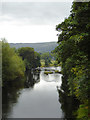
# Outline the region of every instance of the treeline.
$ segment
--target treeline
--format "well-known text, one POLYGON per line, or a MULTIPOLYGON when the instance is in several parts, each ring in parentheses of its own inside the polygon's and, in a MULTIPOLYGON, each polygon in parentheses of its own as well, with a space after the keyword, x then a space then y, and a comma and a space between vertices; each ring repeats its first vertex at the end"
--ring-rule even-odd
POLYGON ((23 47, 30 47, 35 48, 33 49, 37 52, 43 53, 47 52, 51 52, 53 50, 57 47, 57 42, 42 42, 40 43, 9 43, 10 45, 10 47, 15 47, 17 49, 23 47))
POLYGON ((58 66, 58 64, 56 60, 56 54, 52 51, 50 52, 40 53, 41 57, 41 67, 55 66, 58 66))
POLYGON ((62 23, 57 25, 55 29, 59 32, 58 37, 58 46, 55 50, 55 51, 57 54, 57 59, 60 64, 61 62, 62 68, 62 75, 63 73, 62 85, 61 87, 64 91, 65 92, 67 91, 68 96, 75 96, 80 102, 79 108, 78 109, 76 113, 78 119, 79 117, 81 120, 85 120, 89 119, 90 116, 89 105, 90 107, 89 102, 90 98, 89 94, 90 90, 90 81, 89 77, 90 73, 90 56, 89 54, 90 50, 89 48, 90 44, 89 39, 90 41, 90 2, 84 3, 86 2, 73 2, 71 13, 69 17, 65 19, 62 23))
POLYGON ((2 42, 2 84, 3 86, 7 84, 10 81, 19 80, 17 79, 22 79, 24 78, 24 74, 27 69, 31 70, 33 68, 40 66, 40 57, 39 53, 35 52, 33 48, 27 47, 23 48, 25 47, 16 50, 15 48, 10 48, 9 44, 7 43, 5 39, 4 40, 3 39, 1 43, 0 41, 0 45, 2 42))

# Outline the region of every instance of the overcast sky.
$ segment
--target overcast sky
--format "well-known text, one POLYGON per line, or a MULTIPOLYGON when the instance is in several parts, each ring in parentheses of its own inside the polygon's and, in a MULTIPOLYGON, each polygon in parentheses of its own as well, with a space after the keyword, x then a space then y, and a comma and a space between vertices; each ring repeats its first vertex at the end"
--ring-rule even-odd
POLYGON ((67 17, 69 16, 71 8, 72 2, 11 2, 3 2, 1 3, 0 4, 0 38, 4 38, 5 37, 9 43, 28 43, 43 42, 56 41, 58 40, 57 35, 56 37, 57 31, 55 30, 55 26, 60 23, 67 17))

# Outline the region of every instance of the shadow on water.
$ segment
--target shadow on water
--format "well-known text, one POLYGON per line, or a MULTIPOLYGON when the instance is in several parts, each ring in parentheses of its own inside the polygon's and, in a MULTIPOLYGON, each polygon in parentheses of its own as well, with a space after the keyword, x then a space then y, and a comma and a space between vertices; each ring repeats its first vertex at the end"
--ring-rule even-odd
MULTIPOLYGON (((36 70, 31 71, 27 70, 29 71, 26 71, 24 80, 20 80, 9 82, 2 90, 2 110, 3 118, 8 118, 9 114, 12 114, 13 110, 11 109, 18 103, 19 99, 18 99, 20 96, 22 92, 22 89, 32 88, 32 89, 36 87, 34 85, 39 82, 41 82, 40 86, 43 82, 44 82, 47 88, 50 86, 51 80, 52 82, 53 84, 52 85, 58 82, 58 79, 60 79, 60 76, 57 74, 48 75, 42 74, 44 73, 36 70), (55 83, 53 83, 54 79, 55 81, 55 83), (49 81, 49 84, 47 82, 49 81), (42 80, 40 79, 43 79, 43 81, 42 80), (48 86, 46 85, 48 84, 48 86)), ((61 119, 63 120, 74 120, 75 116, 73 115, 74 111, 78 108, 79 104, 79 102, 74 96, 70 96, 68 95, 69 93, 67 82, 67 81, 66 77, 62 76, 62 83, 61 88, 57 87, 57 89, 59 96, 59 101, 61 105, 60 104, 61 108, 59 109, 62 109, 64 114, 64 118, 61 119)), ((42 97, 42 101, 45 100, 44 103, 45 103, 49 102, 50 98, 48 96, 49 94, 46 92, 47 97, 49 98, 44 98, 42 97)), ((44 94, 42 92, 44 91, 45 93, 46 89, 45 91, 43 90, 41 85, 41 88, 41 90, 39 95, 40 95, 44 94)), ((53 93, 50 93, 52 99, 54 102, 54 98, 55 98, 53 93)), ((41 105, 41 102, 44 107, 45 108, 47 107, 46 104, 45 105, 45 107, 41 101, 40 106, 41 105)), ((54 104, 50 101, 51 106, 54 104)), ((50 90, 53 90, 53 86, 51 86, 52 89, 50 90)), ((51 91, 47 89, 48 93, 49 92, 51 91)), ((33 103, 33 106, 34 104, 31 100, 31 104, 33 103)), ((55 106, 60 106, 56 104, 55 104, 55 106)), ((36 92, 36 94, 38 94, 37 93, 35 90, 34 93, 36 92)), ((39 104, 39 99, 37 101, 39 104)), ((36 103, 35 104, 35 105, 39 106, 36 103)), ((35 99, 35 94, 32 96, 34 96, 35 99)), ((50 114, 50 110, 51 110, 50 108, 49 112, 50 114)), ((29 104, 30 106, 30 101, 29 104)), ((37 99, 37 95, 36 96, 37 99)), ((55 93, 56 95, 56 92, 55 93)), ((56 102, 56 99, 55 100, 56 102)), ((29 110, 30 112, 30 109, 29 110)), ((51 113, 52 115, 52 112, 51 113)))
POLYGON ((5 85, 2 89, 2 117, 7 118, 7 113, 9 113, 10 112, 12 107, 17 101, 20 94, 20 90, 23 89, 24 85, 24 81, 22 80, 17 80, 19 81, 15 81, 11 82, 13 81, 7 82, 9 83, 5 85))
POLYGON ((36 83, 40 82, 40 72, 35 70, 32 71, 28 70, 26 71, 26 75, 25 88, 33 87, 31 88, 33 88, 35 83, 36 83))
POLYGON ((75 117, 77 116, 74 115, 76 110, 77 110, 80 102, 77 100, 75 96, 69 96, 69 92, 66 78, 63 76, 62 77, 62 82, 61 89, 57 88, 59 96, 59 101, 61 105, 61 109, 63 110, 64 114, 64 119, 67 120, 75 120, 75 117))
POLYGON ((40 72, 32 71, 32 72, 28 70, 27 72, 26 70, 25 77, 22 81, 22 79, 18 80, 20 79, 17 80, 8 82, 2 89, 2 118, 7 118, 8 114, 12 111, 12 107, 18 102, 18 97, 20 96, 21 92, 22 89, 31 87, 32 88, 33 88, 35 83, 39 82, 40 81, 39 77, 40 78, 39 76, 40 72))

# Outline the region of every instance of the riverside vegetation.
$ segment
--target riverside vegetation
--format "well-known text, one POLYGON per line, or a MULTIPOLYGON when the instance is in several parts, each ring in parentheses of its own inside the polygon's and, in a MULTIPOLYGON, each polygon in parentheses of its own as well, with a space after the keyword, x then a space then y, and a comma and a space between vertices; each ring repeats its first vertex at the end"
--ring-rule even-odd
POLYGON ((15 48, 10 48, 9 44, 7 43, 5 39, 3 40, 2 41, 2 85, 4 86, 8 84, 8 82, 13 81, 20 79, 22 79, 23 81, 25 71, 29 69, 30 71, 33 68, 40 66, 40 57, 39 53, 35 52, 33 48, 27 47, 23 47, 16 50, 15 48))
MULTIPOLYGON (((55 50, 57 57, 58 63, 61 63, 62 69, 63 78, 62 79, 62 85, 61 87, 64 92, 60 91, 59 90, 59 94, 63 94, 64 98, 68 99, 69 97, 76 98, 80 102, 78 107, 77 110, 74 111, 77 111, 71 114, 76 115, 77 120, 79 117, 80 119, 81 120, 90 120, 90 103, 89 105, 90 98, 90 94, 89 96, 90 90, 90 77, 89 79, 90 71, 90 54, 89 56, 90 51, 89 47, 90 45, 90 41, 89 43, 90 37, 90 2, 73 2, 71 13, 69 17, 64 20, 60 25, 59 23, 56 27, 56 30, 59 32, 58 37, 58 46, 55 50)), ((61 100, 63 103, 64 105, 65 103, 66 102, 63 98, 64 102, 61 100)), ((75 102, 71 103, 74 104, 75 104, 75 102)), ((64 108, 63 108, 64 110, 66 109, 64 108)), ((67 112, 68 114, 68 109, 67 112)), ((66 106, 62 106, 64 107, 66 106)), ((67 117, 69 117, 68 115, 67 117)))
MULTIPOLYGON (((90 73, 89 68, 90 70, 90 54, 89 56, 90 48, 89 50, 90 42, 89 43, 90 35, 90 8, 90 2, 85 3, 81 2, 73 2, 71 13, 69 17, 65 19, 62 23, 56 26, 56 30, 59 32, 58 37, 58 45, 54 51, 57 56, 57 62, 53 65, 58 64, 60 64, 62 68, 62 72, 63 76, 62 77, 62 82, 61 89, 62 90, 58 89, 59 96, 59 100, 62 104, 62 106, 61 106, 63 110, 66 114, 65 118, 70 118, 71 114, 75 119, 86 120, 90 120, 90 112, 89 107, 90 107, 89 103, 90 97, 89 93, 90 91, 90 81, 89 77, 90 73), (73 109, 74 108, 74 104, 76 105, 75 110, 70 109, 70 105, 73 109), (67 104, 69 106, 66 106, 66 102, 67 104)), ((3 78, 2 84, 4 88, 10 81, 18 81, 18 79, 21 79, 23 83, 24 74, 26 70, 35 68, 41 66, 40 59, 40 54, 34 51, 34 49, 29 47, 23 47, 18 49, 12 48, 11 49, 9 45, 4 39, 2 42, 2 80, 3 78)), ((51 63, 50 54, 48 53, 43 53, 41 56, 44 66, 49 66, 51 63)), ((47 72, 46 70, 46 74, 48 74, 47 72)))

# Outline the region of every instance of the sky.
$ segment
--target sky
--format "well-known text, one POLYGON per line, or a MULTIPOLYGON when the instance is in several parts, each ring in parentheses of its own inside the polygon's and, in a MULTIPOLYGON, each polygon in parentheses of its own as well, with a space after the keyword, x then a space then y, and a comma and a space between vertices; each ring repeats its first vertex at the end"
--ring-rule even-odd
MULTIPOLYGON (((21 2, 21 0, 13 0, 13 2, 10 2, 10 0, 7 0, 9 2, 5 2, 6 0, 3 0, 3 2, 0 2, 0 39, 2 38, 6 38, 6 40, 10 43, 32 43, 43 42, 58 41, 57 32, 55 29, 57 25, 64 21, 64 19, 68 17, 70 14, 72 2, 72 0, 69 2, 66 1, 66 0, 63 2, 54 2, 56 1, 50 2, 45 2, 45 0, 42 1, 44 2, 36 2, 31 2, 27 0, 26 1, 22 0, 24 2, 21 2)), ((57 1, 59 0, 55 0, 57 1)))

